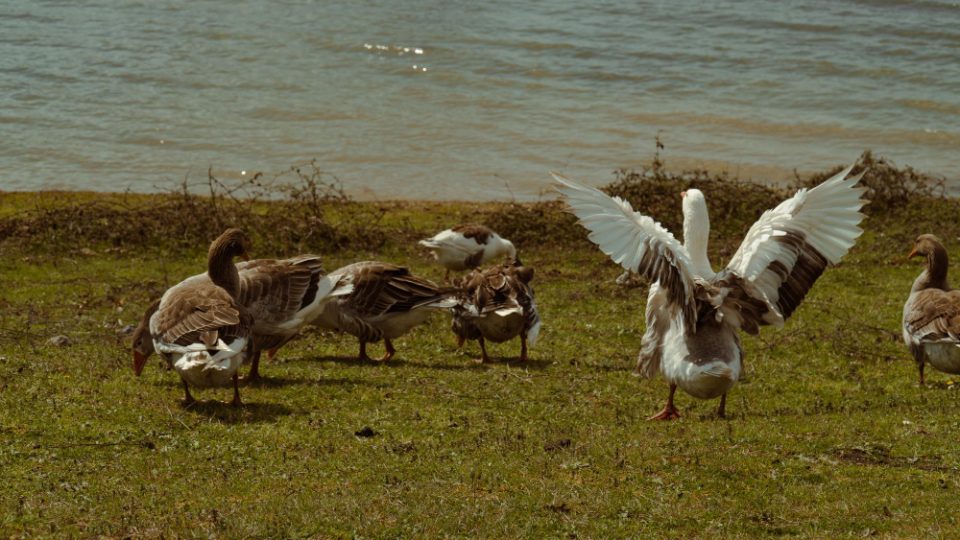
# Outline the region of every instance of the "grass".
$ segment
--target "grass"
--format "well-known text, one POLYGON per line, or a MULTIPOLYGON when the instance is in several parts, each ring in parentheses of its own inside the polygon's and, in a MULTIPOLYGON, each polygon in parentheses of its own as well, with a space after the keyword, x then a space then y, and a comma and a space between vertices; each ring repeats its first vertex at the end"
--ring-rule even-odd
MULTIPOLYGON (((637 537, 956 537, 960 531, 953 509, 960 490, 957 389, 950 376, 929 371, 929 388, 916 387, 916 368, 899 339, 900 309, 920 263, 901 260, 918 232, 938 232, 956 254, 958 225, 941 219, 955 213, 957 201, 911 193, 892 211, 870 215, 865 236, 842 265, 828 270, 783 329, 765 328, 757 339, 745 335, 746 377, 730 394, 727 421, 712 417, 717 402, 677 397, 684 418, 674 423, 644 422, 666 399, 665 382, 631 377, 640 341, 646 288, 622 289, 614 284, 618 269, 581 238, 585 235, 550 202, 527 205, 435 203, 324 206, 322 219, 349 224, 350 215, 379 216, 375 234, 347 236, 321 250, 328 268, 368 257, 401 262, 434 280, 443 276, 411 240, 463 219, 482 219, 520 238, 521 255, 537 271, 534 283, 545 327, 528 363, 517 364, 518 342, 491 346, 495 364, 476 366, 477 344, 457 352, 447 316, 441 314, 397 342, 398 356, 387 364, 357 363, 354 338, 310 329, 262 367, 266 383, 241 389, 246 406, 238 410, 220 403, 230 398, 229 389, 195 391, 201 405, 184 410, 179 379, 153 358, 139 380, 132 373, 127 330, 150 300, 183 277, 203 270, 205 242, 190 243, 191 236, 164 241, 153 229, 128 242, 88 222, 54 222, 61 208, 115 208, 99 215, 105 229, 132 222, 122 208, 144 209, 125 195, 63 194, 41 212, 35 196, 0 193, 0 281, 0 471, 0 537, 555 537, 582 538, 637 537), (61 333, 73 343, 63 348, 46 342, 61 333)), ((287 257, 297 245, 273 242, 269 231, 255 230, 254 257, 287 257)), ((249 207, 264 217, 283 202, 261 200, 249 207)), ((146 197, 150 205, 169 209, 170 196, 146 197)), ((727 258, 730 248, 717 239, 714 260, 727 258)))

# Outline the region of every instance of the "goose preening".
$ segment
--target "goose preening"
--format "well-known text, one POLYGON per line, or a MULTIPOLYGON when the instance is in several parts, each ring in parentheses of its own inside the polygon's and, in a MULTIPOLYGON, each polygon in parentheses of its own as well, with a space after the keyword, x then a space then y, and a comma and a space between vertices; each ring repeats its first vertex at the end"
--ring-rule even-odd
POLYGON ((429 249, 440 264, 446 268, 445 279, 449 279, 450 270, 461 271, 478 267, 489 261, 506 257, 515 258, 516 250, 512 242, 501 237, 497 233, 485 226, 477 224, 463 224, 440 232, 431 238, 421 240, 419 244, 429 249))
POLYGON ((167 290, 159 301, 150 306, 148 332, 141 330, 135 338, 134 369, 139 373, 147 357, 135 347, 147 337, 152 338, 153 347, 181 377, 185 393, 185 404, 190 405, 195 401, 190 392, 190 385, 199 388, 226 386, 232 381, 234 390, 233 406, 241 405, 238 383, 238 369, 245 359, 252 333, 253 317, 237 300, 239 293, 239 275, 232 259, 237 256, 246 257, 250 242, 244 233, 237 229, 228 229, 212 243, 208 252, 208 279, 189 278, 167 290))
POLYGON ((659 370, 670 385, 666 407, 652 419, 672 419, 680 416, 673 402, 676 387, 700 399, 721 398, 717 414, 724 416, 726 395, 738 379, 743 365, 739 329, 755 335, 763 324, 781 326, 800 304, 808 291, 827 266, 838 263, 860 237, 864 188, 855 187, 862 174, 848 178, 852 166, 811 189, 800 189, 796 194, 765 213, 754 223, 726 268, 715 274, 708 258, 709 219, 704 194, 694 189, 681 193, 683 214, 683 244, 653 219, 633 210, 628 202, 553 174, 573 213, 590 232, 589 239, 618 264, 647 278, 651 283, 646 309, 646 325, 636 372, 651 378, 659 370))
POLYGON ((527 360, 527 345, 535 346, 541 323, 530 284, 534 273, 533 268, 522 266, 516 259, 514 262, 481 270, 477 268, 456 284, 462 288, 458 303, 453 309, 453 319, 452 328, 458 339, 458 346, 462 346, 465 340, 474 339, 478 341, 481 351, 480 362, 489 362, 484 340, 499 344, 519 336, 521 343, 520 362, 527 360))
POLYGON ((343 331, 357 337, 360 345, 359 360, 369 360, 365 344, 383 339, 386 351, 381 361, 389 360, 396 352, 392 341, 428 319, 431 311, 449 309, 456 304, 456 290, 441 288, 429 280, 411 274, 407 268, 383 262, 368 261, 355 263, 331 272, 328 277, 353 287, 349 294, 338 296, 326 304, 315 324, 327 328, 343 331))
POLYGON ((926 267, 914 282, 903 310, 902 329, 904 341, 917 363, 919 372, 919 385, 924 386, 924 367, 927 362, 939 371, 954 374, 960 373, 960 290, 951 289, 947 279, 948 257, 946 249, 935 235, 925 234, 918 237, 908 257, 922 256, 926 258, 926 267))
MULTIPOLYGON (((299 333, 300 329, 311 322, 319 316, 325 303, 338 296, 348 294, 353 288, 343 280, 325 276, 320 257, 315 255, 303 255, 284 260, 262 259, 241 262, 236 265, 239 277, 239 292, 237 300, 253 318, 251 350, 249 354, 251 365, 247 380, 259 380, 259 361, 262 351, 266 350, 271 360, 278 349, 299 333)), ((159 304, 154 302, 147 310, 133 336, 133 347, 135 356, 134 371, 139 375, 147 358, 154 352, 152 338, 149 332, 149 321, 159 304)), ((189 278, 182 283, 198 286, 211 284, 209 274, 203 273, 189 278)))

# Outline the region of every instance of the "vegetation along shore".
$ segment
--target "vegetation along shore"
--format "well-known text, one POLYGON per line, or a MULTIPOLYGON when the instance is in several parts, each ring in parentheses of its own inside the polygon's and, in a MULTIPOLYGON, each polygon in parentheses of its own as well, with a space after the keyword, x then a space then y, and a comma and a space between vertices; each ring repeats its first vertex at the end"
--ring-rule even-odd
MULTIPOLYGON (((287 172, 283 185, 261 176, 234 186, 211 176, 204 196, 182 189, 163 194, 132 194, 0 192, 0 471, 0 536, 212 537, 762 537, 956 537, 960 530, 954 510, 960 485, 956 378, 928 369, 926 387, 918 387, 915 363, 900 338, 901 309, 922 263, 905 258, 919 233, 936 233, 952 255, 960 253, 960 200, 947 196, 942 180, 867 153, 858 162, 867 191, 863 235, 841 264, 826 271, 784 328, 743 337, 745 375, 729 395, 728 419, 714 417, 715 403, 677 395, 684 417, 676 422, 645 422, 664 400, 664 383, 632 376, 643 328, 646 283, 616 284, 621 269, 599 252, 557 197, 537 202, 357 202, 313 163, 287 172), (261 362, 262 381, 244 387, 242 408, 223 403, 224 391, 200 391, 191 407, 179 405, 180 380, 153 358, 139 379, 131 369, 130 334, 149 304, 182 278, 204 271, 207 246, 227 226, 247 232, 252 258, 283 258, 306 252, 320 254, 327 271, 368 258, 393 262, 440 283, 445 272, 417 242, 457 223, 484 223, 512 241, 532 277, 543 329, 526 362, 519 362, 517 342, 486 345, 493 362, 478 364, 476 341, 457 349, 449 315, 437 314, 398 340, 397 354, 387 362, 358 361, 354 337, 309 327, 271 361, 261 362)), ((813 186, 843 168, 839 165, 790 186, 771 187, 702 171, 668 172, 659 158, 639 171, 619 171, 604 191, 623 197, 679 236, 681 231, 680 191, 696 186, 705 194, 711 217, 710 258, 722 264, 729 260, 751 223, 801 186, 813 186)))

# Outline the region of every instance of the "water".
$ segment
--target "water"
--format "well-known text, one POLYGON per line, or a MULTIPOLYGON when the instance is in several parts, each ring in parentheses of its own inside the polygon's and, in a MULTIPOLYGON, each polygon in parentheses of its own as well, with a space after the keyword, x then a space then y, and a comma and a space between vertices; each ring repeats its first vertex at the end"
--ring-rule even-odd
POLYGON ((275 172, 311 159, 342 180, 350 192, 363 198, 534 199, 549 183, 549 169, 592 183, 606 182, 615 168, 637 166, 651 158, 657 133, 665 144, 668 165, 725 168, 741 176, 770 181, 851 161, 865 148, 960 184, 960 1, 802 0, 793 2, 553 1, 327 1, 67 2, 8 0, 0 8, 0 189, 166 190, 181 180, 205 181, 208 166, 223 178, 242 178, 256 171, 275 172))

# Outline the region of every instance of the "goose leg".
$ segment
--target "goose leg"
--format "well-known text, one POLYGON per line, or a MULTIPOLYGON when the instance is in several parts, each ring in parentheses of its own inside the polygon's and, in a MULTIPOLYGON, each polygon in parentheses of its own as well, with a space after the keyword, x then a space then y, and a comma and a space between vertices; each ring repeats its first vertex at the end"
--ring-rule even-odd
POLYGON ((184 388, 185 394, 183 405, 187 407, 191 406, 196 403, 196 401, 191 394, 189 390, 189 387, 186 381, 182 379, 182 383, 184 388))
POLYGON ((925 385, 924 370, 925 364, 922 360, 918 363, 919 377, 919 386, 924 387, 925 385))
POLYGON ((384 342, 386 351, 384 355, 380 360, 384 362, 390 360, 394 355, 396 351, 390 339, 384 338, 384 342))
POLYGON ((261 354, 261 349, 255 349, 251 359, 251 367, 245 379, 247 381, 258 381, 260 378, 258 367, 261 354))
POLYGON ((234 407, 239 407, 243 405, 240 397, 239 390, 239 384, 238 386, 239 377, 238 373, 234 373, 233 378, 234 395, 231 404, 234 407))
POLYGON ((487 353, 485 346, 485 341, 481 335, 478 339, 478 342, 481 349, 481 358, 477 360, 477 363, 485 363, 491 361, 487 353))
POLYGON ((275 347, 277 348, 268 349, 268 359, 272 362, 278 351, 279 347, 275 347))
POLYGON ((362 361, 371 361, 370 357, 367 355, 366 348, 366 341, 360 339, 360 349, 358 359, 362 361))
POLYGON ((462 348, 465 342, 465 338, 461 335, 457 335, 457 348, 460 349, 462 348))
POLYGON ((527 344, 527 338, 526 333, 522 333, 520 337, 521 341, 521 351, 519 359, 520 362, 526 362, 528 357, 527 344))
POLYGON ((719 418, 726 418, 725 413, 725 404, 727 395, 725 392, 721 397, 721 399, 716 413, 719 418))
POLYGON ((648 418, 648 420, 672 420, 681 417, 673 402, 675 391, 677 387, 676 384, 670 384, 670 387, 667 402, 663 410, 656 414, 648 418))

